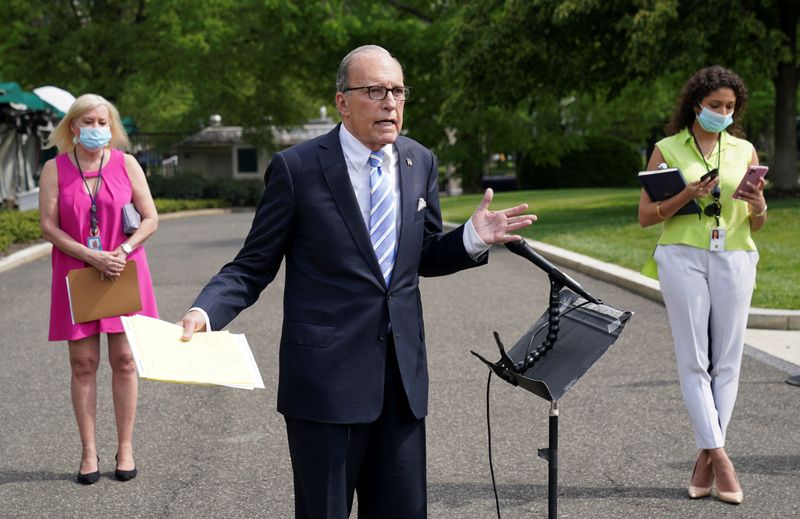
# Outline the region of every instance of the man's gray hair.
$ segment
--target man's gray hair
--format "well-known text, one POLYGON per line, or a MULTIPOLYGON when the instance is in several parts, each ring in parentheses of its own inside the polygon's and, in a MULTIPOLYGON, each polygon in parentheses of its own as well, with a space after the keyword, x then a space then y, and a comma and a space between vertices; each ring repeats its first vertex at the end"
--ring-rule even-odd
POLYGON ((339 66, 336 79, 336 86, 337 92, 344 92, 345 89, 349 87, 350 68, 354 59, 360 54, 365 53, 382 53, 387 55, 395 61, 400 66, 402 71, 402 66, 397 59, 392 56, 391 53, 382 47, 375 45, 363 45, 349 52, 342 60, 339 66))

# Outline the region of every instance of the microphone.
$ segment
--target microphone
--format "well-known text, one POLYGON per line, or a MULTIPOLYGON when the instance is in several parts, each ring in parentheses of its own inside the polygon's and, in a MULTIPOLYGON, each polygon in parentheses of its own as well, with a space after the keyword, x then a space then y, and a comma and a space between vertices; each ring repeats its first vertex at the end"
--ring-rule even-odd
POLYGON ((518 240, 504 243, 507 249, 533 263, 547 274, 554 281, 570 289, 585 299, 595 304, 601 304, 601 301, 594 297, 582 288, 580 284, 554 266, 553 264, 536 252, 522 239, 518 240))

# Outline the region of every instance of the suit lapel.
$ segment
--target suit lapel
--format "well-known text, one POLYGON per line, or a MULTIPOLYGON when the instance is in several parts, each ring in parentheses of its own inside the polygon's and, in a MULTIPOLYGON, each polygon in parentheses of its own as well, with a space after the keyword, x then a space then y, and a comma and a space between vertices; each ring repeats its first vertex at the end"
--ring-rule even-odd
POLYGON ((353 239, 376 278, 383 284, 383 280, 374 250, 370 241, 368 231, 359 208, 348 172, 338 135, 339 129, 338 125, 320 141, 321 152, 318 157, 323 174, 334 199, 353 239))
POLYGON ((405 259, 407 254, 413 250, 417 253, 419 252, 413 248, 410 243, 406 243, 410 238, 410 230, 414 223, 416 205, 415 194, 415 182, 413 166, 414 162, 411 155, 410 150, 405 144, 405 138, 399 137, 395 143, 398 154, 398 167, 401 197, 399 205, 401 212, 401 224, 400 233, 398 237, 398 249, 394 268, 394 272, 398 272, 398 268, 405 259))

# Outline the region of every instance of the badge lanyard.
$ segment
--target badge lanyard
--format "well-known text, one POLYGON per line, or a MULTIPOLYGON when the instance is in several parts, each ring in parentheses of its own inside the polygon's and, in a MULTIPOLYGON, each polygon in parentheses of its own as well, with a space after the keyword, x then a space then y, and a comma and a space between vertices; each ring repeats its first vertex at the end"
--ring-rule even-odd
POLYGON ((87 239, 87 246, 91 249, 102 250, 97 215, 97 200, 99 191, 102 181, 102 171, 104 156, 104 152, 102 153, 98 173, 98 179, 93 193, 89 186, 87 179, 83 172, 75 150, 74 148, 73 153, 75 161, 91 201, 90 216, 91 229, 90 230, 90 235, 87 239))
MULTIPOLYGON (((715 222, 716 226, 711 230, 709 246, 709 250, 713 252, 725 251, 726 230, 720 227, 721 206, 720 199, 720 191, 719 186, 715 186, 711 193, 715 200, 703 209, 704 214, 715 217, 715 222)), ((708 174, 711 171, 694 133, 692 131, 692 135, 705 165, 708 174)), ((721 163, 721 133, 718 137, 718 162, 716 170, 718 175, 721 163)))
MULTIPOLYGON (((719 186, 715 186, 711 193, 715 198, 714 203, 719 205, 720 210, 716 211, 716 226, 719 227, 719 218, 721 211, 721 204, 719 201, 719 186)), ((707 174, 711 171, 696 137, 690 128, 690 131, 705 166, 707 174)), ((720 133, 717 140, 718 152, 718 162, 716 170, 718 174, 720 172, 721 158, 721 133, 720 133)))

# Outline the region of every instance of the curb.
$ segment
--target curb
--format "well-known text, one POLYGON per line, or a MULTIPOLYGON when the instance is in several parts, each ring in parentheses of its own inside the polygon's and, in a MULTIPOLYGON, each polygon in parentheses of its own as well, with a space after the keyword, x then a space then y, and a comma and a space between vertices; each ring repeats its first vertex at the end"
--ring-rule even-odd
MULTIPOLYGON (((544 257, 555 264, 580 272, 596 279, 612 283, 644 297, 663 304, 659 282, 632 270, 613 264, 604 262, 597 259, 528 238, 524 238, 527 243, 544 257)), ((751 307, 749 314, 747 327, 755 329, 794 330, 800 330, 800 310, 784 310, 757 308, 751 307)), ((456 224, 445 221, 444 226, 449 229, 456 228, 456 224)))
POLYGON ((7 271, 40 258, 49 254, 52 248, 52 244, 48 243, 40 243, 16 252, 4 258, 0 259, 0 273, 7 271))
MULTIPOLYGON (((4 258, 0 259, 0 273, 7 271, 22 265, 36 260, 50 254, 52 249, 52 243, 39 243, 16 252, 4 258)), ((169 220, 187 217, 200 216, 208 216, 219 215, 234 212, 229 208, 215 208, 211 209, 203 209, 169 213, 159 215, 159 222, 169 220)))

